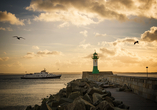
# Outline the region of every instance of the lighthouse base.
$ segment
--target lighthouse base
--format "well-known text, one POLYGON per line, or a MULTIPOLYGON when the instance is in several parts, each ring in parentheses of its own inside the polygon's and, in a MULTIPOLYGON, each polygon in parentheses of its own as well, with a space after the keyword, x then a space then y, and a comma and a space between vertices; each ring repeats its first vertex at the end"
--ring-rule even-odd
POLYGON ((99 71, 96 65, 95 67, 94 65, 92 74, 99 74, 99 71))

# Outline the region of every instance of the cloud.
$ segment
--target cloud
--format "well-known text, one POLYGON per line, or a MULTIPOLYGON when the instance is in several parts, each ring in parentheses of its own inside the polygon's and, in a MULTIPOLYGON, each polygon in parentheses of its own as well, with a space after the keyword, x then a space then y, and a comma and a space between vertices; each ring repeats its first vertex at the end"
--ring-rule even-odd
POLYGON ((66 12, 61 12, 63 11, 59 12, 51 12, 41 13, 40 15, 35 17, 34 20, 36 21, 40 21, 53 22, 60 21, 67 22, 71 22, 73 24, 78 26, 83 25, 88 25, 92 23, 97 23, 90 18, 84 15, 73 10, 74 11, 66 12))
POLYGON ((32 46, 33 49, 37 49, 38 51, 39 47, 37 46, 32 46))
POLYGON ((86 38, 87 36, 88 31, 84 30, 85 31, 81 31, 80 34, 83 34, 86 38))
POLYGON ((9 31, 13 31, 13 29, 9 27, 5 28, 9 31))
POLYGON ((92 45, 88 43, 89 44, 80 44, 79 47, 83 47, 85 49, 90 46, 92 45))
POLYGON ((2 27, 0 27, 0 31, 1 30, 5 31, 6 29, 2 27))
POLYGON ((116 54, 115 50, 110 50, 104 47, 99 49, 101 50, 100 51, 105 54, 114 55, 116 54))
POLYGON ((4 52, 2 53, 6 54, 8 53, 4 52))
POLYGON ((31 5, 25 8, 28 10, 37 11, 52 12, 61 11, 59 12, 64 11, 69 12, 69 10, 75 10, 80 13, 81 13, 81 12, 87 16, 92 18, 94 16, 90 14, 95 14, 93 15, 97 16, 107 19, 105 18, 111 19, 126 20, 127 18, 126 16, 111 9, 106 6, 107 2, 106 2, 102 0, 96 0, 98 1, 92 0, 87 0, 89 1, 81 0, 65 0, 67 1, 62 0, 58 1, 46 0, 47 1, 41 0, 34 0, 29 4, 31 5))
POLYGON ((9 27, 6 28, 0 27, 0 30, 7 31, 13 31, 13 29, 9 27))
POLYGON ((28 24, 31 24, 31 22, 29 18, 27 21, 28 24))
POLYGON ((95 35, 95 37, 102 37, 107 35, 105 34, 104 34, 94 33, 95 35))
POLYGON ((108 0, 60 0, 32 0, 30 4, 30 6, 26 7, 26 10, 44 12, 39 15, 39 17, 36 17, 36 20, 45 21, 49 22, 50 21, 59 21, 70 22, 75 25, 88 25, 92 23, 98 23, 102 21, 107 19, 110 20, 115 20, 122 21, 135 20, 138 18, 144 17, 157 19, 157 12, 156 8, 157 4, 156 0, 108 0), (97 19, 98 20, 93 20, 93 19, 97 19))
POLYGON ((38 51, 37 53, 31 52, 26 52, 28 53, 24 56, 22 57, 25 58, 32 58, 39 57, 43 57, 47 55, 62 55, 62 52, 56 51, 52 51, 46 50, 44 51, 38 51))
POLYGON ((65 22, 61 24, 57 27, 62 28, 66 26, 69 26, 69 23, 67 22, 65 22))
POLYGON ((39 51, 38 50, 37 55, 61 55, 62 53, 58 51, 50 51, 47 50, 43 51, 39 51))
POLYGON ((116 46, 118 44, 124 43, 128 43, 135 44, 133 43, 139 39, 136 38, 126 38, 122 39, 119 39, 113 42, 113 45, 116 46))
POLYGON ((9 57, 0 57, 0 61, 8 61, 9 59, 9 57))
POLYGON ((157 27, 154 26, 149 29, 151 30, 146 31, 142 34, 141 35, 141 40, 144 41, 150 42, 157 41, 157 27))
POLYGON ((5 12, 0 11, 0 22, 8 22, 13 25, 26 25, 22 22, 24 22, 24 20, 18 20, 20 19, 16 17, 15 14, 9 13, 11 12, 3 11, 5 12))

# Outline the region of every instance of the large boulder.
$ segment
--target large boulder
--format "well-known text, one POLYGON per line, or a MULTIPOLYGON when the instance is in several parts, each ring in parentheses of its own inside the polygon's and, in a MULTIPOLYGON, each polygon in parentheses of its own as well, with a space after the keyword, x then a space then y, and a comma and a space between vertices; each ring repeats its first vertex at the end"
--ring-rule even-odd
POLYGON ((80 82, 78 86, 81 87, 87 86, 86 85, 86 83, 84 82, 80 82))
POLYGON ((91 110, 114 110, 114 108, 111 104, 106 101, 103 101, 98 104, 100 105, 98 105, 94 108, 89 109, 91 110))
POLYGON ((80 92, 82 96, 86 94, 88 89, 84 88, 81 88, 80 92))
POLYGON ((74 102, 68 105, 68 110, 90 110, 91 106, 92 108, 96 108, 94 106, 85 100, 80 97, 77 98, 73 101, 74 102))
POLYGON ((66 102, 61 104, 57 107, 57 110, 68 110, 68 105, 71 103, 66 102))
POLYGON ((73 100, 78 97, 80 96, 80 92, 78 91, 74 92, 72 92, 68 97, 68 98, 73 100))
POLYGON ((41 105, 40 110, 48 110, 47 106, 46 105, 46 100, 43 100, 41 105))
POLYGON ((92 101, 89 95, 86 93, 83 97, 83 99, 89 102, 90 103, 92 103, 92 101))
POLYGON ((107 96, 103 99, 106 100, 109 104, 110 102, 110 105, 114 106, 113 101, 113 99, 111 97, 107 96))
POLYGON ((92 96, 93 100, 93 104, 95 104, 100 100, 102 99, 103 95, 96 93, 95 92, 92 96))
POLYGON ((67 98, 72 91, 72 87, 71 84, 68 84, 66 88, 66 96, 67 98))
POLYGON ((40 106, 36 104, 33 108, 33 110, 40 110, 40 106))
POLYGON ((102 90, 99 88, 98 88, 92 87, 94 88, 89 88, 87 92, 89 95, 93 95, 95 93, 103 94, 102 90))
POLYGON ((124 109, 129 109, 130 107, 124 104, 120 104, 122 105, 118 105, 119 108, 124 109))
POLYGON ((26 110, 33 110, 32 106, 27 106, 26 110))
POLYGON ((120 105, 124 103, 122 101, 114 100, 113 103, 115 107, 118 107, 120 105))

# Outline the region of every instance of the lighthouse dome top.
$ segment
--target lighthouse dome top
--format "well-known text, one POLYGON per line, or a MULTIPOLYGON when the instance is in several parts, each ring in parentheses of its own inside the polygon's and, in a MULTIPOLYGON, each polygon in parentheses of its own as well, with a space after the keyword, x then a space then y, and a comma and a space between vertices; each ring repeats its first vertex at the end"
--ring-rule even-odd
POLYGON ((96 52, 94 53, 92 58, 94 59, 98 59, 99 58, 97 53, 96 52))
POLYGON ((98 55, 96 52, 92 55, 98 55))

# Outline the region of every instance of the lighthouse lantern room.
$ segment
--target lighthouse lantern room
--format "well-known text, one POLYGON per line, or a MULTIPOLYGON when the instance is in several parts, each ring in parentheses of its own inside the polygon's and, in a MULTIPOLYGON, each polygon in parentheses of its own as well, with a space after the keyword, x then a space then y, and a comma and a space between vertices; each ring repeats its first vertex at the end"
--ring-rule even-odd
POLYGON ((93 72, 91 73, 95 74, 99 74, 98 65, 98 58, 99 58, 97 53, 95 52, 93 55, 92 60, 93 58, 93 72))

